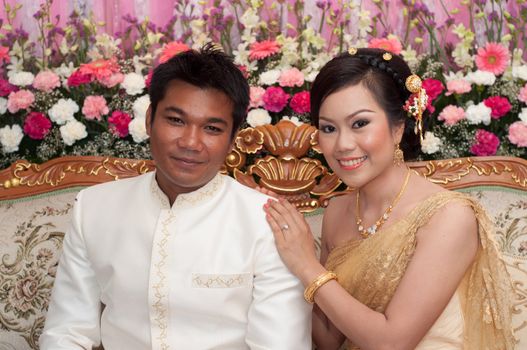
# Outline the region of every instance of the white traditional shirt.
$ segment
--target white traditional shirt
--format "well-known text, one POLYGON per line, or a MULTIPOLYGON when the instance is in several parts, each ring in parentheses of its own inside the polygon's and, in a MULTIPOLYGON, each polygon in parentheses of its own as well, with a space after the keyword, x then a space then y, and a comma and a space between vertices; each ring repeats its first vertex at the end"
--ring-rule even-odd
POLYGON ((238 183, 229 176, 219 175, 195 192, 178 195, 171 208, 167 196, 158 188, 154 172, 137 177, 89 187, 79 193, 73 212, 72 228, 66 235, 44 330, 40 340, 41 350, 89 349, 102 343, 106 350, 180 349, 188 350, 211 349, 265 349, 280 350, 311 349, 310 307, 302 298, 302 284, 287 269, 277 253, 272 233, 266 221, 262 207, 268 197, 238 183))

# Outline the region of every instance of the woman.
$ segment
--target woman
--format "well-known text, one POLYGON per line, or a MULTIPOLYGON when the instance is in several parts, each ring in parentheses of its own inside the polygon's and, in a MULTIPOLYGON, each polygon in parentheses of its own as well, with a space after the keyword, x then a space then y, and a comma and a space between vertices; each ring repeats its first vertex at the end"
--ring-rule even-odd
POLYGON ((481 207, 466 195, 445 190, 409 170, 402 159, 412 157, 419 146, 419 138, 422 134, 422 113, 426 107, 427 99, 419 77, 415 76, 401 58, 379 49, 351 49, 346 53, 332 60, 319 72, 311 91, 311 116, 319 131, 319 145, 330 167, 354 192, 332 199, 325 212, 322 230, 322 249, 320 263, 316 257, 310 228, 293 206, 283 199, 269 201, 264 207, 282 259, 306 287, 305 296, 307 301, 316 303, 313 319, 313 337, 318 349, 338 349, 347 338, 349 349, 512 349, 514 345, 509 304, 511 288, 510 280, 491 236, 490 223, 481 207))

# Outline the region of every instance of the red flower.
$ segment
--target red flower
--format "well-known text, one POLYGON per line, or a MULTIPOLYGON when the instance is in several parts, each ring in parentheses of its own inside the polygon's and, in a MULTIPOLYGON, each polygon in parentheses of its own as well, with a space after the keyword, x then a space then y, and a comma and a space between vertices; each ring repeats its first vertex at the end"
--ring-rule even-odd
POLYGON ((261 42, 255 42, 250 45, 249 60, 260 60, 278 53, 280 49, 280 45, 276 41, 270 40, 266 40, 261 42))
POLYGON ((70 87, 74 87, 89 83, 93 80, 92 76, 88 74, 84 74, 79 71, 81 70, 76 70, 68 77, 67 84, 70 87))
POLYGON ((484 104, 492 110, 491 115, 492 119, 498 119, 506 115, 510 111, 512 107, 507 98, 500 96, 493 96, 483 100, 484 104))
POLYGON ((292 109, 295 113, 302 114, 309 113, 310 111, 310 93, 307 91, 303 91, 294 95, 291 100, 289 104, 292 109))
POLYGON ((479 129, 476 133, 474 142, 471 147, 470 150, 471 153, 477 156, 490 156, 495 155, 500 144, 499 138, 494 134, 483 129, 479 129))
POLYGON ((148 89, 150 86, 153 74, 153 70, 154 69, 150 70, 146 77, 145 81, 145 85, 148 89))
POLYGON ((436 110, 435 109, 432 105, 433 100, 435 100, 442 92, 445 88, 441 81, 434 79, 425 79, 422 84, 422 86, 425 90, 428 96, 427 110, 431 113, 432 113, 436 110))
POLYGON ((108 60, 100 59, 86 64, 82 64, 79 69, 80 72, 85 75, 90 75, 88 76, 93 77, 99 81, 104 81, 102 80, 107 79, 115 73, 121 72, 116 59, 110 59, 108 60))
POLYGON ((0 97, 4 97, 9 95, 11 92, 15 92, 19 90, 18 89, 15 85, 10 84, 7 80, 3 79, 0 78, 0 97))
POLYGON ((24 123, 23 132, 27 135, 32 139, 36 140, 40 140, 44 139, 47 134, 48 134, 50 130, 52 125, 50 120, 42 113, 38 112, 32 112, 27 115, 24 123))
POLYGON ((129 133, 129 125, 131 121, 131 117, 127 113, 120 111, 114 111, 108 119, 108 123, 110 123, 110 129, 113 134, 118 136, 122 138, 126 137, 129 133))
POLYGON ((237 65, 238 69, 242 72, 243 76, 247 79, 249 78, 249 73, 246 66, 244 65, 237 65))
POLYGON ((3 62, 8 63, 10 62, 9 50, 9 47, 0 46, 0 64, 5 63, 3 62))
POLYGON ((262 97, 264 104, 264 108, 269 111, 274 112, 278 112, 282 111, 285 106, 286 106, 289 99, 289 95, 280 87, 268 87, 262 97))
POLYGON ((164 47, 159 60, 160 63, 163 63, 167 61, 174 56, 182 52, 189 51, 190 49, 186 44, 181 42, 175 41, 172 42, 167 44, 164 47))

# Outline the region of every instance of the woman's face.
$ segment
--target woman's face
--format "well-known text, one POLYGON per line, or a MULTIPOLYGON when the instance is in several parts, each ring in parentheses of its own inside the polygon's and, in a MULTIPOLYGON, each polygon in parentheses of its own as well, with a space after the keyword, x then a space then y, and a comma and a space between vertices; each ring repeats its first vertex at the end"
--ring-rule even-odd
POLYGON ((328 96, 321 106, 319 113, 319 144, 328 163, 335 173, 350 187, 361 187, 369 182, 393 166, 393 156, 396 143, 400 142, 403 131, 403 126, 393 126, 391 129, 385 111, 377 104, 373 95, 361 84, 344 88, 328 96))

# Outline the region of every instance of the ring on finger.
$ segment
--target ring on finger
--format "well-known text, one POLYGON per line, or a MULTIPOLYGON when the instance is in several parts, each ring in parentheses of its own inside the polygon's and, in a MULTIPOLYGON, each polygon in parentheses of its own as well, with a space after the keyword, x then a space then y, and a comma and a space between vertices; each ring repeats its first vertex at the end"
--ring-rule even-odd
POLYGON ((283 224, 282 226, 281 224, 281 229, 284 230, 288 230, 289 229, 289 225, 287 224, 283 224))

